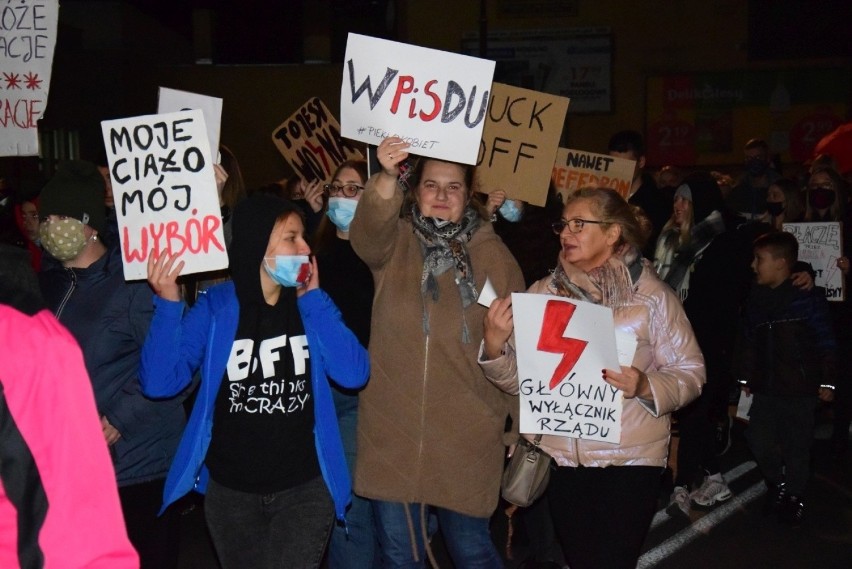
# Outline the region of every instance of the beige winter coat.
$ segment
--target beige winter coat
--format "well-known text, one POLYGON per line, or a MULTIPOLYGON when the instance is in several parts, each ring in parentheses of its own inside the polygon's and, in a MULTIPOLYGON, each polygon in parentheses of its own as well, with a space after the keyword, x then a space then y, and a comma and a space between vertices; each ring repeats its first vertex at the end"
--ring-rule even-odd
MULTIPOLYGON (((623 400, 622 431, 620 444, 548 435, 543 436, 540 446, 562 466, 587 466, 596 467, 636 465, 665 467, 670 437, 670 414, 697 398, 705 381, 704 359, 681 304, 670 287, 659 279, 650 265, 646 263, 636 284, 632 300, 625 305, 613 308, 615 328, 636 336, 638 344, 632 365, 647 374, 653 395, 653 401, 643 401, 637 398, 623 400)), ((511 340, 506 347, 506 354, 494 360, 479 362, 488 379, 509 393, 517 394, 519 390, 514 346, 511 340)), ((528 292, 557 295, 550 276, 532 284, 528 292)), ((535 435, 524 435, 530 440, 535 435)))
MULTIPOLYGON (((355 479, 355 493, 368 498, 407 503, 426 503, 476 517, 489 517, 496 508, 506 442, 504 435, 506 419, 512 409, 517 409, 517 397, 506 394, 488 381, 477 364, 478 349, 483 336, 485 308, 473 302, 464 311, 452 268, 438 277, 439 300, 421 295, 423 252, 409 220, 398 219, 403 196, 398 191, 391 200, 383 200, 368 181, 349 231, 353 248, 373 271, 375 286, 370 347, 372 376, 359 398, 358 450, 355 479), (470 343, 462 343, 463 317, 469 330, 470 343), (428 319, 429 335, 424 334, 424 309, 428 319)), ((483 222, 467 245, 477 288, 481 291, 487 276, 500 296, 524 289, 522 274, 514 258, 487 222, 483 222)))

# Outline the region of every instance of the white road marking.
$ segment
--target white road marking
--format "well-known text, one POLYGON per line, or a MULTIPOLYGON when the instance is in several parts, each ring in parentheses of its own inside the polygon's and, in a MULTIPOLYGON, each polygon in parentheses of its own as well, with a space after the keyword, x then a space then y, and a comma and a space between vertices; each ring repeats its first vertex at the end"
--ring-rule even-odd
POLYGON ((653 567, 662 560, 670 556, 700 536, 705 535, 714 527, 743 507, 767 492, 765 482, 760 481, 716 508, 670 538, 641 556, 637 565, 637 569, 643 569, 653 567))
MULTIPOLYGON (((728 484, 729 484, 756 467, 756 462, 752 461, 748 461, 735 467, 722 475, 728 484)), ((652 531, 661 524, 671 518, 669 517, 664 508, 656 513, 652 521, 649 531, 652 531)))

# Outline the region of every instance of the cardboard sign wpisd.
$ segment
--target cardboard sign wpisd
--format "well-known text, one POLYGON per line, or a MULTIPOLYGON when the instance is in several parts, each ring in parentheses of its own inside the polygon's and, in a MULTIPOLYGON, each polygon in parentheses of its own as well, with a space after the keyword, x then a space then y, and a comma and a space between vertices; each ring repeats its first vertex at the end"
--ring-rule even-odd
POLYGON ((163 114, 142 116, 101 122, 113 187, 125 280, 146 279, 148 254, 158 255, 163 252, 180 253, 185 265, 181 275, 227 268, 228 263, 218 197, 203 114, 200 109, 163 114))
POLYGON ((316 180, 324 181, 329 180, 338 166, 349 159, 364 159, 363 154, 346 139, 341 136, 339 124, 320 98, 314 97, 306 102, 294 113, 273 131, 272 138, 274 144, 299 177, 309 182, 316 180))
POLYGON ((492 86, 492 93, 477 162, 477 174, 480 191, 488 193, 500 189, 505 191, 508 198, 521 200, 539 206, 545 205, 557 150, 570 100, 566 98, 494 82, 492 86))
POLYGON ((512 301, 520 394, 520 433, 556 435, 615 443, 620 442, 623 393, 601 378, 601 369, 620 370, 611 308, 586 302, 540 294, 512 293, 512 301))
POLYGON ((475 165, 483 128, 495 65, 492 61, 350 33, 347 42, 341 90, 341 128, 344 137, 376 145, 388 136, 398 136, 410 144, 409 153, 475 165))
POLYGON ((800 223, 783 223, 783 230, 795 235, 799 244, 798 259, 804 262, 810 263, 816 274, 814 285, 824 288, 827 301, 843 301, 845 297, 845 288, 843 274, 837 266, 837 259, 843 256, 842 245, 843 244, 841 222, 804 222, 800 223))
POLYGON ((53 58, 56 43, 59 3, 55 0, 15 0, 14 4, 8 1, 3 3, 0 25, 0 156, 26 156, 39 154, 37 122, 41 119, 47 105, 53 58))
POLYGON ((211 156, 218 157, 223 99, 160 86, 158 95, 158 114, 194 109, 200 109, 204 115, 204 119, 207 130, 211 156))
POLYGON ((556 159, 552 172, 552 178, 557 192, 561 194, 563 200, 575 190, 585 187, 605 187, 614 189, 627 199, 632 183, 636 161, 578 150, 559 148, 557 152, 556 159))

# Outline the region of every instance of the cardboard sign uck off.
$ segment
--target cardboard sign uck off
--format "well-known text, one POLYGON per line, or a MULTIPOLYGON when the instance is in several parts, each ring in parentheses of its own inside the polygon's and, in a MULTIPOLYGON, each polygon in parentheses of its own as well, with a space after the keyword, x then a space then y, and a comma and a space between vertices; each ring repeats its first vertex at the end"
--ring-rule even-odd
POLYGON ((611 308, 586 302, 540 294, 512 293, 512 301, 520 394, 520 432, 534 434, 538 433, 616 443, 620 443, 623 393, 601 378, 601 369, 620 370, 611 308))

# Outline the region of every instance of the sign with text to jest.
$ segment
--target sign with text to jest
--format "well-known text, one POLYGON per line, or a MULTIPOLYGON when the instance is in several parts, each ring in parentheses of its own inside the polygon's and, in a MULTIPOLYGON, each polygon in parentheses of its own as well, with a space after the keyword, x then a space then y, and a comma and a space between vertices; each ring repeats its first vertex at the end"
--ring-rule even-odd
POLYGON ((520 433, 556 435, 615 443, 620 442, 623 393, 601 378, 601 369, 620 370, 611 308, 586 302, 542 294, 512 293, 512 300, 520 396, 520 433))
POLYGON ((0 3, 0 156, 27 156, 39 154, 38 135, 38 125, 47 105, 53 58, 56 43, 59 3, 55 0, 16 0, 0 3))
POLYGON ((615 189, 626 199, 629 194, 635 169, 635 161, 606 155, 571 149, 559 148, 557 152, 556 159, 552 172, 552 177, 557 193, 561 194, 563 201, 575 190, 586 187, 603 187, 615 189))
POLYGON ((482 135, 495 65, 492 61, 350 33, 347 42, 341 90, 341 124, 342 136, 377 146, 385 137, 398 136, 410 144, 409 153, 475 165, 482 135))
POLYGON ((181 274, 187 274, 222 269, 228 266, 220 209, 204 118, 200 109, 157 115, 140 116, 101 122, 102 130, 113 186, 125 280, 146 279, 148 254, 160 255, 163 251, 180 255, 185 264, 181 274))
POLYGON ((319 97, 312 97, 273 131, 272 140, 276 147, 300 178, 310 183, 316 180, 329 181, 339 165, 350 159, 365 159, 360 151, 350 142, 341 136, 340 125, 319 97))
POLYGON ((537 206, 545 206, 552 170, 570 100, 566 98, 494 82, 477 162, 477 174, 480 191, 488 193, 495 190, 504 190, 509 198, 522 200, 537 206))

